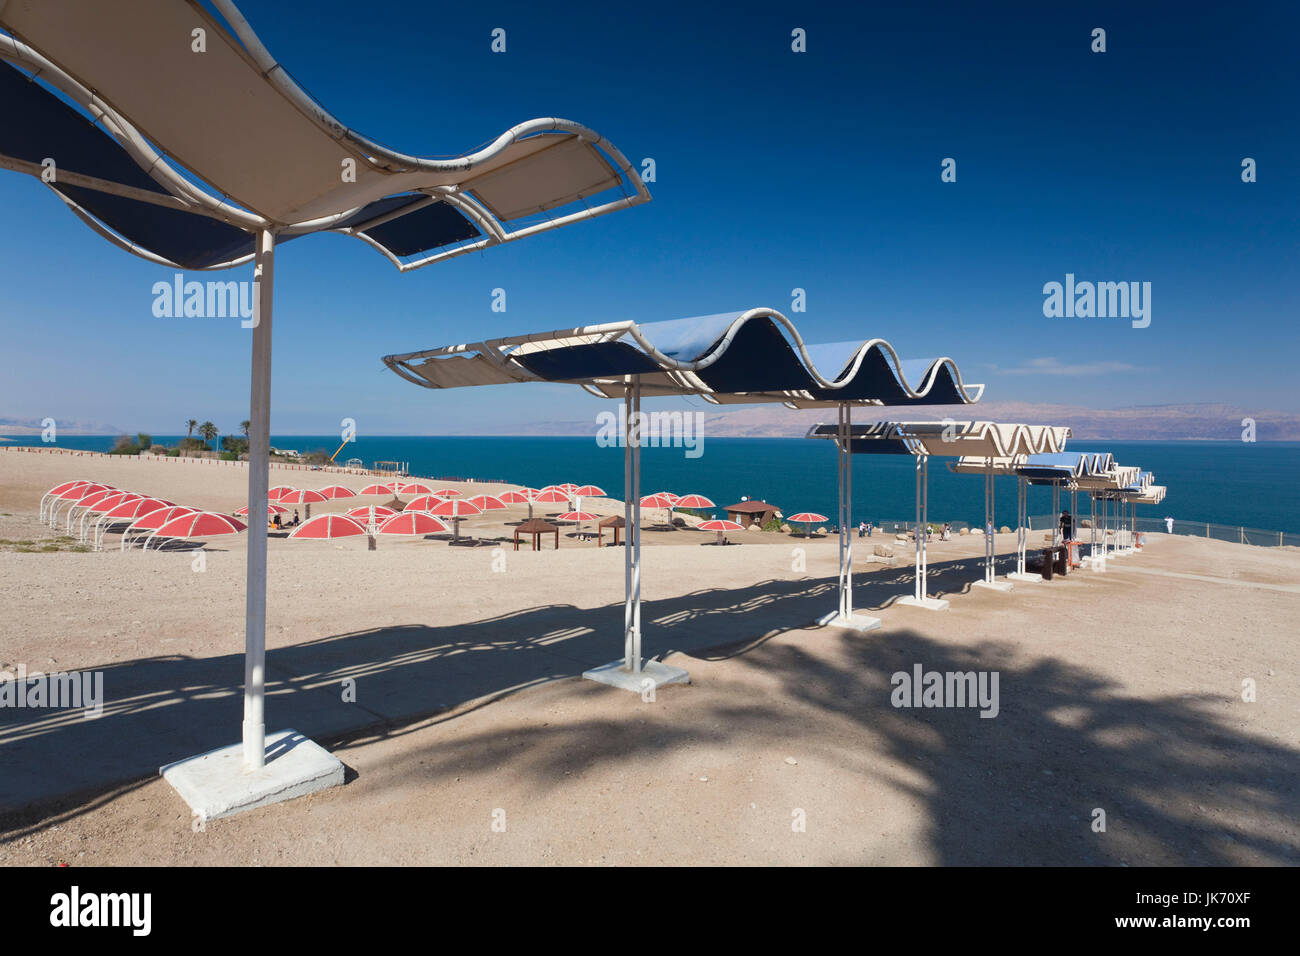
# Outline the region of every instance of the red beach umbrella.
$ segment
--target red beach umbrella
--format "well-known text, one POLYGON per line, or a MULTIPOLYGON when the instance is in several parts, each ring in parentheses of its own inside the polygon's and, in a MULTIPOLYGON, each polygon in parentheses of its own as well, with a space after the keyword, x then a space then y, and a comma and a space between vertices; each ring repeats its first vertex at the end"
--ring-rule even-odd
POLYGON ((725 532, 738 532, 744 530, 742 526, 734 521, 719 519, 715 519, 706 521, 697 526, 698 530, 707 531, 713 531, 717 533, 717 542, 722 545, 725 532))
POLYGON ((453 489, 445 488, 433 491, 432 494, 441 498, 457 498, 462 497, 463 492, 453 489))
POLYGON ((46 496, 57 495, 75 486, 92 483, 88 480, 84 479, 78 479, 64 482, 50 489, 46 492, 46 496))
POLYGON ((705 496, 698 494, 688 494, 677 499, 674 503, 674 507, 678 507, 690 509, 706 509, 716 507, 715 503, 705 496))
POLYGON ((556 487, 543 489, 533 498, 533 502, 538 504, 551 503, 567 503, 570 499, 570 495, 564 491, 556 487))
POLYGON ((467 499, 469 502, 475 504, 484 512, 492 510, 503 510, 507 508, 506 504, 501 498, 491 495, 483 494, 467 499))
POLYGON ((77 501, 100 491, 111 491, 118 490, 105 484, 90 482, 78 482, 56 495, 59 499, 77 501))
POLYGON ((375 519, 383 519, 397 514, 396 510, 380 505, 353 508, 347 512, 345 516, 358 520, 364 520, 368 523, 375 523, 375 519))
POLYGON ((533 503, 535 496, 539 493, 537 489, 527 488, 516 490, 512 490, 505 492, 498 496, 500 500, 509 504, 528 504, 529 519, 533 518, 533 503))
POLYGON ((573 493, 576 497, 605 497, 607 493, 599 486, 589 484, 577 487, 573 493))
POLYGON ((352 498, 357 496, 356 492, 344 486, 338 485, 333 485, 320 489, 320 493, 324 495, 331 500, 352 498))
POLYGON ((805 525, 804 533, 807 535, 811 532, 811 525, 813 524, 826 522, 828 520, 826 516, 815 513, 807 512, 801 512, 786 518, 787 523, 805 525))
POLYGON ((791 516, 786 519, 788 523, 795 523, 808 524, 824 522, 828 520, 826 516, 815 513, 805 512, 801 512, 791 516))
POLYGON ((384 496, 393 493, 393 489, 390 485, 377 483, 373 483, 363 487, 359 493, 360 496, 384 496))
MULTIPOLYGON (((173 507, 172 503, 157 498, 137 497, 118 502, 115 506, 109 507, 101 514, 92 530, 96 540, 95 546, 98 551, 100 531, 109 525, 125 521, 129 523, 138 518, 158 510, 173 507)), ((86 540, 87 532, 83 524, 81 535, 82 540, 86 540)))
POLYGON ((481 514, 483 509, 469 500, 445 500, 438 503, 434 508, 430 509, 430 513, 436 516, 458 518, 481 514))
POLYGON ((385 520, 377 529, 377 533, 387 535, 418 536, 447 532, 445 524, 427 512, 413 512, 407 511, 392 516, 385 520))
POLYGON ((115 490, 101 490, 87 496, 77 501, 75 507, 95 510, 97 505, 105 499, 120 493, 115 490))
MULTIPOLYGON (((283 514, 288 513, 290 509, 281 506, 276 504, 268 504, 267 509, 267 516, 269 518, 276 514, 283 514)), ((249 510, 247 506, 238 509, 233 513, 237 516, 246 516, 249 510)))
POLYGON ((288 537, 293 538, 329 539, 362 535, 366 534, 366 528, 356 520, 345 515, 333 514, 323 514, 304 521, 288 537))
POLYGON ((320 503, 330 499, 320 491, 305 489, 295 489, 282 495, 278 500, 281 505, 320 503))
POLYGON ((128 529, 128 533, 135 531, 154 531, 173 519, 180 516, 197 513, 196 509, 183 506, 171 506, 165 509, 157 509, 140 516, 128 529))
POLYGON ((305 515, 307 519, 311 517, 310 507, 311 503, 320 503, 329 500, 321 491, 302 489, 298 489, 283 494, 278 500, 278 504, 285 505, 303 504, 305 508, 305 515))
POLYGON ((144 547, 146 551, 150 540, 157 538, 183 539, 218 536, 240 533, 248 528, 245 524, 232 517, 214 512, 193 512, 189 514, 176 516, 159 527, 145 540, 144 547))
POLYGON ((453 530, 454 540, 459 540, 459 521, 464 517, 482 513, 482 509, 467 500, 453 500, 444 500, 430 512, 434 515, 441 517, 451 517, 453 521, 453 530))
POLYGON ((160 499, 146 497, 123 501, 104 513, 100 518, 110 519, 138 518, 158 510, 173 507, 170 503, 160 499))
POLYGON ((571 511, 559 515, 557 519, 565 521, 572 521, 578 524, 578 530, 581 531, 581 522, 597 520, 599 516, 593 513, 582 511, 571 511))
POLYGON ((282 495, 298 490, 291 486, 277 486, 268 490, 268 501, 278 501, 282 495))
POLYGON ((403 484, 401 489, 403 493, 418 495, 432 495, 436 493, 427 484, 419 482, 403 484))
POLYGON ((413 499, 405 506, 404 511, 411 512, 429 512, 444 500, 431 494, 426 494, 413 499))

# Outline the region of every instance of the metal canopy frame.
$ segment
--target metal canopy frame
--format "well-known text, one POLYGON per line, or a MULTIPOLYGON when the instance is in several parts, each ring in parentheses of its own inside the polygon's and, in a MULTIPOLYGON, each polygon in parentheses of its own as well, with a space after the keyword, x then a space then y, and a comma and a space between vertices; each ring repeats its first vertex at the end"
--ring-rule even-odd
MULTIPOLYGON (((878 339, 824 346, 807 346, 792 322, 774 308, 755 308, 721 315, 644 324, 626 321, 504 337, 386 356, 383 361, 393 372, 416 385, 433 390, 531 382, 573 384, 595 397, 621 399, 624 405, 625 601, 623 659, 586 672, 585 676, 637 691, 648 665, 642 654, 641 598, 640 449, 641 400, 646 396, 699 396, 716 404, 771 403, 792 407, 837 407, 841 437, 849 434, 852 406, 878 406, 898 396, 916 404, 952 402, 949 385, 960 401, 975 402, 984 386, 964 384, 955 363, 947 357, 910 362, 901 361, 888 343, 878 339), (706 380, 710 369, 729 361, 732 374, 772 375, 766 355, 747 352, 742 340, 752 334, 781 336, 797 366, 788 364, 779 374, 803 380, 800 387, 723 388, 706 380), (818 368, 817 357, 825 358, 828 348, 837 355, 836 373, 828 376, 818 368), (880 395, 862 392, 878 385, 880 395), (867 367, 878 360, 874 374, 867 367)), ((864 630, 879 626, 879 620, 854 614, 852 605, 851 464, 846 444, 839 457, 839 606, 820 621, 864 630)), ((661 679, 663 664, 652 662, 659 671, 650 678, 655 684, 685 677, 680 670, 661 679)))
POLYGON ((436 389, 529 382, 559 382, 578 385, 597 397, 620 398, 634 376, 643 396, 698 396, 713 404, 780 403, 792 408, 837 407, 845 403, 868 406, 895 404, 969 404, 978 401, 984 385, 964 383, 957 365, 947 357, 903 361, 888 342, 881 339, 823 345, 807 345, 790 319, 771 307, 650 323, 623 321, 496 338, 385 356, 383 361, 394 373, 421 387, 436 389), (753 361, 756 338, 764 350, 785 348, 789 352, 778 356, 765 350, 766 364, 753 361), (733 380, 739 364, 748 378, 739 385, 733 380), (784 363, 773 369, 775 357, 784 363))
MULTIPOLYGON (((913 594, 898 598, 898 603, 933 610, 947 609, 948 601, 928 596, 928 461, 931 456, 958 459, 949 466, 954 472, 981 468, 985 473, 986 526, 991 519, 993 470, 1007 470, 1030 455, 1056 454, 1063 450, 1071 432, 1065 427, 994 423, 985 421, 961 422, 874 422, 854 426, 843 416, 835 427, 819 423, 811 427, 805 437, 835 440, 839 450, 842 476, 850 453, 910 454, 916 458, 916 523, 914 535, 915 567, 913 594), (974 448, 994 453, 975 458, 967 454, 974 448)), ((1009 584, 993 581, 993 547, 991 538, 986 534, 986 566, 983 584, 999 590, 1009 589, 1009 584)), ((844 573, 845 548, 841 547, 841 608, 846 604, 845 592, 851 590, 851 578, 844 573)), ((845 494, 841 490, 841 510, 845 494)))
MULTIPOLYGON (((97 177, 60 164, 56 182, 46 183, 77 217, 115 246, 155 264, 192 271, 225 269, 257 259, 256 237, 268 230, 281 240, 329 230, 358 238, 385 256, 400 271, 409 271, 449 258, 527 237, 651 200, 648 188, 624 155, 597 132, 574 121, 552 117, 536 118, 509 128, 480 150, 450 159, 430 159, 390 150, 346 126, 299 87, 280 63, 273 58, 231 0, 212 0, 230 31, 193 0, 173 0, 192 8, 186 16, 208 28, 211 43, 227 43, 248 61, 248 82, 257 91, 263 83, 334 143, 341 155, 353 159, 362 174, 374 182, 325 200, 326 214, 288 220, 242 206, 204 185, 204 169, 184 170, 167 151, 167 143, 155 144, 115 106, 112 91, 102 89, 93 77, 79 78, 17 36, 0 33, 0 57, 77 105, 160 189, 152 190, 97 177), (184 265, 126 238, 58 188, 65 184, 219 221, 250 234, 253 250, 216 263, 184 265), (602 157, 612 173, 608 182, 590 196, 553 197, 553 207, 542 199, 545 221, 514 225, 498 216, 474 192, 475 177, 492 175, 547 152, 534 146, 543 138, 551 138, 556 146, 574 142, 602 157), (445 203, 472 225, 480 238, 406 260, 367 232, 437 204, 445 203), (585 203, 614 188, 620 196, 590 206, 585 203), (581 203, 583 208, 564 213, 568 206, 581 203), (395 197, 406 200, 390 208, 395 197)), ((0 167, 42 178, 46 170, 38 161, 0 154, 0 167)), ((97 6, 90 0, 47 2, 62 14, 79 7, 88 12, 97 6)), ((24 10, 7 11, 0 3, 0 26, 12 31, 11 20, 24 22, 24 10)))
MULTIPOLYGON (((620 151, 589 128, 565 119, 542 118, 515 126, 479 151, 449 160, 425 159, 391 151, 345 127, 304 92, 266 50, 231 0, 212 0, 236 36, 234 40, 195 0, 172 0, 192 8, 193 15, 214 27, 222 41, 236 43, 257 63, 252 79, 270 84, 338 143, 339 149, 363 159, 369 172, 402 174, 402 190, 427 193, 428 202, 443 201, 459 210, 486 233, 480 241, 405 262, 380 248, 403 273, 487 246, 511 241, 649 201, 649 191, 620 151), (560 133, 600 150, 627 183, 627 194, 618 199, 527 227, 510 229, 457 184, 531 137, 560 133)), ((254 251, 204 268, 219 269, 253 261, 254 305, 250 388, 249 515, 266 513, 269 478, 269 428, 275 247, 280 240, 331 229, 354 235, 379 247, 362 232, 380 220, 341 225, 367 206, 363 203, 303 221, 282 221, 239 206, 211 192, 173 166, 165 142, 155 145, 114 107, 111 84, 90 76, 83 82, 19 37, 0 34, 0 58, 17 66, 82 109, 163 191, 155 192, 62 169, 50 187, 93 230, 119 248, 155 263, 178 268, 184 267, 123 237, 54 187, 64 183, 224 222, 252 235, 254 251)), ((243 768, 247 773, 265 767, 265 641, 267 534, 265 520, 249 522, 246 591, 244 706, 242 733, 243 768)), ((79 4, 7 4, 0 0, 0 27, 12 31, 12 16, 50 17, 47 27, 79 4)), ((42 166, 18 158, 0 156, 0 167, 41 177, 42 166)), ((80 0, 82 11, 96 10, 89 0, 80 0)), ((123 30, 136 26, 119 15, 123 30)), ((112 44, 113 36, 100 36, 96 42, 112 44)))

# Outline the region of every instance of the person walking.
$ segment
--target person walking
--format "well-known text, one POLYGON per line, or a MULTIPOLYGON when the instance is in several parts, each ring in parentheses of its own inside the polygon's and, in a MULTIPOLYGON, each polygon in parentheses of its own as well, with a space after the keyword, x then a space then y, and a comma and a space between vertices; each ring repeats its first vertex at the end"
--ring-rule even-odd
POLYGON ((1174 519, 1170 516, 1166 516, 1164 520, 1167 528, 1167 533, 1173 534, 1174 519))

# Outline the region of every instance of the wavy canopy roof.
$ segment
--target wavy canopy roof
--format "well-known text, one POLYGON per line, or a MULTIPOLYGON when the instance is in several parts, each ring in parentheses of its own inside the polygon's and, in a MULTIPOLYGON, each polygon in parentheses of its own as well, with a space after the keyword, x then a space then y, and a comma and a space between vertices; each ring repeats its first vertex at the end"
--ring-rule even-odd
MULTIPOLYGON (((950 457, 979 462, 982 471, 989 461, 1006 461, 1063 449, 1071 433, 1067 427, 996 423, 984 421, 964 422, 876 422, 850 425, 850 452, 861 454, 907 454, 917 456, 950 457)), ((838 426, 834 424, 816 424, 805 437, 838 440, 838 426)))
POLYGON ((196 0, 14 0, 0 5, 0 74, 0 167, 49 178, 45 160, 53 159, 55 179, 46 183, 83 221, 119 246, 152 261, 185 269, 225 268, 251 259, 255 232, 269 228, 285 238, 327 230, 354 236, 373 246, 403 271, 650 200, 649 192, 623 154, 592 130, 568 120, 541 118, 515 126, 476 152, 438 161, 395 152, 346 127, 309 96, 268 52, 231 0, 211 0, 220 20, 196 0), (195 30, 204 31, 205 51, 193 50, 195 30))
POLYGON ((1029 480, 1031 484, 1042 483, 1048 484, 1057 483, 1068 484, 1078 479, 1105 476, 1114 469, 1113 455, 1109 453, 1063 453, 1057 454, 1031 455, 1015 464, 1015 473, 1029 480))
POLYGON ((850 403, 873 405, 962 404, 977 402, 984 386, 963 384, 958 367, 948 357, 901 361, 890 345, 879 339, 806 346, 791 321, 775 310, 759 309, 653 323, 620 322, 456 345, 385 357, 384 361, 396 374, 427 388, 449 388, 522 382, 562 382, 578 384, 600 397, 621 398, 632 376, 639 378, 643 395, 698 395, 713 403, 781 402, 791 407, 811 407, 850 403))

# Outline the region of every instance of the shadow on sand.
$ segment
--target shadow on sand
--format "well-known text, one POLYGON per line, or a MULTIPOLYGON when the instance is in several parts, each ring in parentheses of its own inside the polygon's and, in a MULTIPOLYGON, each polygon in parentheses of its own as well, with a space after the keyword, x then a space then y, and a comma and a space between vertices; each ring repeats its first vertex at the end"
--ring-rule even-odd
MULTIPOLYGON (((555 726, 519 725, 501 733, 457 737, 454 748, 436 739, 384 773, 398 781, 495 770, 504 765, 542 790, 556 786, 573 767, 605 763, 639 766, 691 740, 743 749, 747 738, 824 734, 828 726, 849 731, 840 750, 845 773, 860 774, 862 750, 878 746, 894 766, 879 776, 922 807, 934 857, 945 864, 1234 863, 1244 856, 1275 863, 1298 863, 1294 822, 1300 815, 1300 762, 1297 751, 1232 728, 1222 698, 1128 697, 1110 680, 1043 654, 1028 658, 1003 641, 967 646, 937 641, 899 626, 862 636, 831 629, 815 634, 818 650, 771 638, 806 626, 835 603, 834 579, 767 580, 747 588, 705 590, 644 605, 646 656, 679 652, 778 675, 781 694, 730 698, 647 731, 637 720, 589 720, 555 726), (974 710, 892 708, 889 675, 917 664, 938 671, 998 670, 1001 709, 997 719, 980 719, 974 710), (1108 833, 1090 831, 1093 808, 1107 811, 1108 833), (747 632, 754 638, 719 647, 719 636, 747 632)), ((460 626, 413 624, 342 634, 268 652, 268 715, 271 729, 291 727, 331 747, 408 733, 434 715, 474 700, 481 706, 539 683, 572 676, 621 652, 622 605, 585 609, 559 604, 524 609, 460 626), (345 702, 344 684, 355 680, 356 702, 345 702)), ((0 808, 32 807, 3 815, 0 824, 11 840, 53 816, 70 819, 152 779, 160 765, 234 742, 241 718, 242 655, 213 658, 153 657, 104 667, 105 709, 99 720, 69 711, 0 711, 0 808)), ((911 587, 910 568, 856 574, 858 606, 880 606, 911 587)), ((958 588, 980 577, 981 563, 968 559, 932 567, 943 587, 958 588)), ((611 692, 594 685, 580 685, 575 694, 611 692)))

